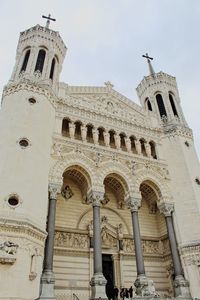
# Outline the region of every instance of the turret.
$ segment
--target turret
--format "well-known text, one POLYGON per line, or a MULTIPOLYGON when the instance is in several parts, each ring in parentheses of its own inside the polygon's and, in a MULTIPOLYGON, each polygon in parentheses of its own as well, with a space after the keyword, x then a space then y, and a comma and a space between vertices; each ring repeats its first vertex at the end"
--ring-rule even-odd
POLYGON ((36 25, 20 34, 17 50, 16 61, 11 79, 3 91, 2 106, 0 113, 0 180, 1 184, 0 195, 0 207, 1 245, 13 245, 14 254, 10 257, 7 253, 3 259, 4 265, 4 275, 1 280, 1 299, 38 299, 46 234, 46 226, 48 207, 48 193, 50 161, 55 119, 55 104, 57 97, 57 89, 59 77, 66 51, 66 48, 58 32, 42 26, 36 25))
POLYGON ((62 65, 67 49, 63 41, 58 32, 52 30, 47 27, 43 27, 39 25, 37 25, 20 33, 20 36, 17 48, 16 58, 16 62, 14 68, 11 78, 10 83, 17 83, 24 79, 40 83, 41 84, 45 84, 53 88, 55 92, 57 89, 57 84, 59 81, 59 77, 62 67, 62 65))
POLYGON ((139 98, 142 106, 151 114, 152 111, 157 115, 157 117, 161 124, 169 125, 176 124, 187 126, 182 110, 180 100, 178 89, 176 81, 176 78, 163 72, 155 73, 155 72, 151 64, 150 58, 148 55, 143 57, 147 58, 149 68, 149 75, 144 77, 143 79, 136 89, 139 98))

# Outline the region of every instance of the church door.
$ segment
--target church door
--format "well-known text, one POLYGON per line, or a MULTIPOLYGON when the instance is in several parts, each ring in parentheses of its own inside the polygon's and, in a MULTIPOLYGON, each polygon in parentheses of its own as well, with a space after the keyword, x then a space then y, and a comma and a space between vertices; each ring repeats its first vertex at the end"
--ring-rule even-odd
POLYGON ((109 254, 104 254, 102 255, 103 269, 103 274, 107 281, 106 288, 106 294, 109 300, 114 298, 113 293, 114 295, 114 278, 113 273, 114 275, 113 268, 113 263, 112 256, 109 254))

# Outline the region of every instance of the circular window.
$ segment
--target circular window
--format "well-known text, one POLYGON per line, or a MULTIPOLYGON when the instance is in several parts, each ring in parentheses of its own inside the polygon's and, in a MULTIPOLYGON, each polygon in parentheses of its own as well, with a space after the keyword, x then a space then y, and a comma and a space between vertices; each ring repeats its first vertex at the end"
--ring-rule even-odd
POLYGON ((8 204, 13 207, 15 207, 19 204, 19 200, 16 196, 12 196, 8 198, 8 204))
POLYGON ((30 98, 28 99, 29 103, 34 104, 36 103, 36 100, 34 98, 30 98))
POLYGON ((20 138, 19 144, 22 148, 26 148, 29 144, 28 140, 24 138, 22 138, 21 140, 20 138))

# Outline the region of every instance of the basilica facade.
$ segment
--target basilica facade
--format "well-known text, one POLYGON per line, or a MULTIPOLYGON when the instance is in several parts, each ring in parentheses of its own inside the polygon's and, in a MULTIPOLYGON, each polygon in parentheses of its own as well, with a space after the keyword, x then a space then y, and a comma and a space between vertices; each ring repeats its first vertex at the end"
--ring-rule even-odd
POLYGON ((144 77, 136 89, 142 106, 137 105, 114 89, 110 81, 99 87, 89 86, 71 86, 58 80, 67 49, 58 32, 50 29, 48 21, 46 27, 37 25, 20 33, 16 56, 16 61, 11 78, 4 88, 0 116, 0 152, 1 156, 0 171, 0 267, 1 271, 0 290, 0 300, 12 300, 55 299, 60 300, 113 299, 113 290, 133 287, 133 299, 200 299, 200 172, 199 163, 195 150, 192 133, 184 117, 175 78, 163 72, 155 73, 148 56, 149 75, 144 77))

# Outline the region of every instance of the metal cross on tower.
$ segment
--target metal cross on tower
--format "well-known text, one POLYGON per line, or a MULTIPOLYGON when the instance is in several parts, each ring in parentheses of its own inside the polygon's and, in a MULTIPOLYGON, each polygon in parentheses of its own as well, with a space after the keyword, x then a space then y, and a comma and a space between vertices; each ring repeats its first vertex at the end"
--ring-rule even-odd
POLYGON ((44 27, 49 28, 50 22, 51 21, 56 21, 56 19, 52 18, 51 19, 51 14, 49 14, 48 17, 43 15, 42 14, 42 18, 43 18, 47 19, 46 24, 46 26, 44 27))
POLYGON ((153 57, 150 57, 147 52, 146 55, 142 55, 142 57, 146 58, 149 66, 150 75, 154 75, 155 73, 155 72, 151 64, 151 60, 153 60, 153 57))

